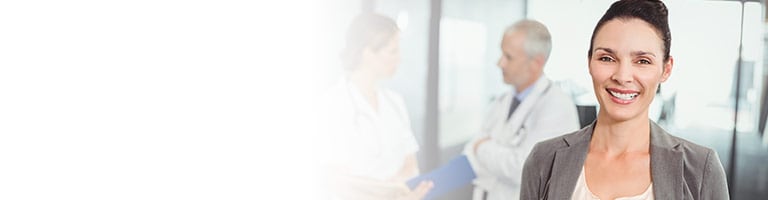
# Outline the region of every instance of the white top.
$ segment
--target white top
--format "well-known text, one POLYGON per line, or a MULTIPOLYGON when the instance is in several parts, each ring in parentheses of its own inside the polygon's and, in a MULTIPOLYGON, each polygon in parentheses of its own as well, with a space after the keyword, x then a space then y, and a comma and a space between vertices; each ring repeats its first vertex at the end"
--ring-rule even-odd
POLYGON ((406 157, 418 151, 418 145, 413 134, 403 98, 399 95, 389 90, 382 88, 378 88, 377 98, 378 102, 378 112, 366 100, 358 88, 350 82, 343 80, 330 89, 323 101, 323 106, 327 106, 323 115, 327 117, 331 130, 326 131, 322 134, 328 134, 328 139, 330 151, 328 156, 332 165, 344 167, 345 174, 381 180, 386 180, 394 176, 403 166, 406 157))
MULTIPOLYGON (((573 194, 571 200, 599 200, 599 198, 590 191, 587 184, 585 176, 585 171, 583 166, 579 177, 573 194)), ((654 200, 653 191, 652 186, 654 185, 651 183, 644 193, 635 196, 625 197, 616 198, 615 200, 654 200)))

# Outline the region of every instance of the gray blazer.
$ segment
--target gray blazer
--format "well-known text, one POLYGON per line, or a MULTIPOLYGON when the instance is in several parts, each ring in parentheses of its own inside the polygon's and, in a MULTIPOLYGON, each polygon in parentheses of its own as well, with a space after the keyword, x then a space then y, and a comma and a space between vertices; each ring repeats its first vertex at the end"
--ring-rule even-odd
MULTIPOLYGON (((650 144, 651 174, 654 197, 661 200, 672 199, 676 200, 687 199, 703 200, 708 199, 723 200, 729 198, 725 174, 716 152, 709 148, 701 146, 669 134, 652 121, 650 127, 650 144)), ((593 124, 575 132, 541 142, 536 145, 525 162, 522 177, 520 200, 561 199, 570 199, 585 160, 595 123, 593 124)))

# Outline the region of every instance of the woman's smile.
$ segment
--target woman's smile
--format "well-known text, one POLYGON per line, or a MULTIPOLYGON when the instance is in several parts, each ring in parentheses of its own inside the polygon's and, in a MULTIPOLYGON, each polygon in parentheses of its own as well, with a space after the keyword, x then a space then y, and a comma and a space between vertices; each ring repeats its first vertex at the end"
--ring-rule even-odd
POLYGON ((634 102, 640 94, 640 92, 639 91, 631 90, 625 90, 614 88, 607 88, 606 90, 611 97, 612 97, 611 100, 616 103, 624 105, 630 104, 634 102))

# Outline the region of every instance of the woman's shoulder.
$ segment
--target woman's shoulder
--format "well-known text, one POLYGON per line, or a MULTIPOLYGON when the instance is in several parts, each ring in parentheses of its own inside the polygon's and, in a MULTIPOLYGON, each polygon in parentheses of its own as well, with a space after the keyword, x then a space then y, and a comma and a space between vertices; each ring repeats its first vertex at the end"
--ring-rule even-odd
POLYGON ((542 175, 546 175, 546 177, 537 177, 541 179, 548 179, 548 175, 551 171, 554 163, 555 154, 559 151, 565 149, 569 152, 576 151, 574 152, 582 151, 586 152, 586 147, 588 146, 588 142, 591 136, 591 126, 588 126, 580 130, 549 139, 539 142, 535 145, 525 161, 523 172, 524 176, 530 176, 535 174, 542 175))
POLYGON ((713 167, 722 168, 717 152, 711 148, 668 133, 656 125, 654 128, 657 133, 652 133, 652 140, 651 142, 652 146, 651 153, 653 157, 654 151, 668 151, 666 149, 676 153, 671 154, 663 153, 655 155, 657 156, 662 156, 657 158, 662 160, 675 159, 681 159, 684 164, 685 162, 686 169, 689 173, 696 174, 701 174, 703 171, 713 167), (666 158, 667 156, 677 157, 679 158, 666 158), (676 154, 680 156, 672 156, 676 154))
POLYGON ((682 153, 683 160, 687 163, 693 166, 702 165, 706 165, 708 161, 715 159, 719 162, 719 158, 716 151, 709 147, 698 144, 683 138, 672 135, 669 136, 677 141, 677 145, 673 146, 673 150, 677 151, 682 153))
POLYGON ((679 145, 678 145, 677 149, 686 153, 706 153, 713 152, 715 151, 711 148, 701 145, 698 144, 683 138, 675 136, 670 136, 672 137, 679 141, 679 145))
POLYGON ((565 138, 569 137, 574 134, 576 134, 576 132, 571 132, 573 133, 570 133, 552 138, 538 142, 534 148, 534 151, 541 151, 545 152, 549 151, 553 152, 559 149, 567 146, 567 143, 565 142, 565 138))
MULTIPOLYGON (((667 168, 669 163, 677 163, 682 162, 682 177, 691 191, 700 191, 697 197, 708 197, 712 199, 723 199, 728 197, 727 181, 723 166, 716 151, 711 148, 698 144, 676 136, 668 135, 659 138, 666 137, 669 141, 673 141, 670 146, 662 146, 667 144, 654 144, 655 150, 663 152, 661 153, 655 153, 651 148, 651 158, 662 164, 663 168, 667 168), (670 148, 670 151, 665 150, 662 148, 670 148), (662 153, 665 151, 674 153, 662 153)), ((671 174, 664 174, 665 177, 671 174)))
POLYGON ((559 149, 565 148, 584 142, 588 142, 591 138, 592 126, 588 126, 576 131, 575 131, 559 136, 538 142, 534 147, 533 151, 531 152, 531 156, 534 156, 535 153, 537 156, 552 155, 559 149))
POLYGON ((661 148, 670 149, 675 152, 680 152, 685 160, 689 161, 698 162, 705 162, 711 156, 717 153, 711 148, 706 146, 700 145, 696 143, 680 137, 671 134, 657 125, 653 123, 652 129, 652 133, 651 144, 657 148, 661 148))

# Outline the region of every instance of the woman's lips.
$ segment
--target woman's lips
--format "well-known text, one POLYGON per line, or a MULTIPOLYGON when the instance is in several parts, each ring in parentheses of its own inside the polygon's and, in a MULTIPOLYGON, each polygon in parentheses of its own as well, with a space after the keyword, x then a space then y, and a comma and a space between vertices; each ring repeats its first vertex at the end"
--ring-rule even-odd
POLYGON ((630 90, 625 90, 613 88, 607 88, 606 90, 611 97, 611 100, 615 102, 616 103, 624 105, 634 102, 639 95, 640 94, 638 91, 630 90))

